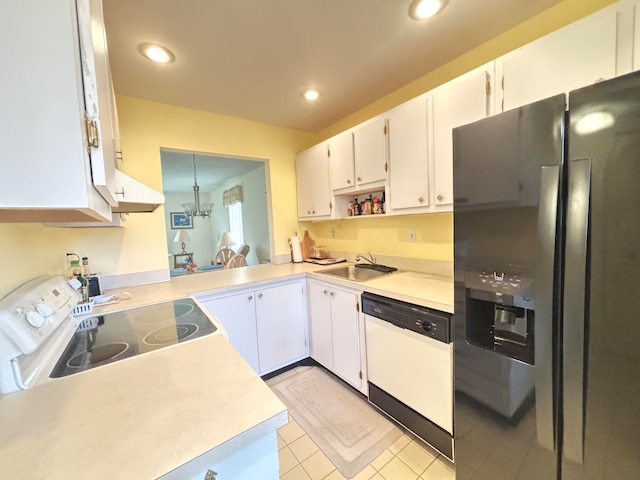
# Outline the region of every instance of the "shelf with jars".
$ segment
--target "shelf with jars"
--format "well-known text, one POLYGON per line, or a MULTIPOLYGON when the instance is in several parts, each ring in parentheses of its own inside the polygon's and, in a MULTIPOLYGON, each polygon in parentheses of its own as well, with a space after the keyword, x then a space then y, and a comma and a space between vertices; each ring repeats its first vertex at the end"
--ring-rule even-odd
POLYGON ((335 203, 335 218, 341 219, 384 216, 386 213, 386 193, 384 188, 378 187, 369 191, 360 191, 356 193, 337 195, 334 197, 335 203))

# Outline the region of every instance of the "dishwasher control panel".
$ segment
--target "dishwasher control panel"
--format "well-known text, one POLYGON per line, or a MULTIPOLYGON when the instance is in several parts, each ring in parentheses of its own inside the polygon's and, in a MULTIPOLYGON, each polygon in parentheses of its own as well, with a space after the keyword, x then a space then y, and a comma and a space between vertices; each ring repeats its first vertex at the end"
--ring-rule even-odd
POLYGON ((450 327, 452 315, 447 313, 421 306, 411 304, 397 300, 368 293, 362 293, 362 307, 364 313, 388 322, 402 328, 404 328, 429 337, 444 343, 451 343, 450 327))

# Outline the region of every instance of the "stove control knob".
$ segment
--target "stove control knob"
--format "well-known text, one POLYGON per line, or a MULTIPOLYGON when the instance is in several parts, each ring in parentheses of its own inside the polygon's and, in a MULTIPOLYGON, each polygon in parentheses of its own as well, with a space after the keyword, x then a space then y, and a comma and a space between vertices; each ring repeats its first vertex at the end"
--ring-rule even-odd
POLYGON ((54 314, 54 311, 52 307, 44 303, 37 303, 35 306, 36 311, 41 315, 46 318, 47 318, 54 314))
POLYGON ((36 329, 40 328, 44 323, 45 322, 45 318, 39 313, 35 311, 30 311, 26 313, 25 318, 28 324, 32 327, 36 329))
POLYGON ((426 321, 422 323, 422 329, 426 332, 431 332, 432 330, 432 326, 428 321, 427 323, 426 321))

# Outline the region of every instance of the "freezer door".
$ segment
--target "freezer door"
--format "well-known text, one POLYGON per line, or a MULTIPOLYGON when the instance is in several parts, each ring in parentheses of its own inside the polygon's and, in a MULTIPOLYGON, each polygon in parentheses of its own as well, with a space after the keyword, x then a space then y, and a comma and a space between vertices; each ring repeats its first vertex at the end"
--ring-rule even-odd
POLYGON ((567 232, 564 306, 564 416, 563 480, 640 479, 640 349, 637 342, 640 337, 640 144, 640 73, 637 72, 573 92, 569 96, 570 109, 567 232))

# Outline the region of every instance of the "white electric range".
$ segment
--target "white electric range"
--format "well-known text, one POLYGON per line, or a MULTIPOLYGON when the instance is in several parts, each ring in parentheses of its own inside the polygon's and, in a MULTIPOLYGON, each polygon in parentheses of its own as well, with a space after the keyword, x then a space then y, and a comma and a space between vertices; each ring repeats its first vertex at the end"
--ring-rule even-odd
POLYGON ((115 311, 103 314, 93 313, 76 318, 71 314, 80 299, 78 292, 62 277, 43 277, 31 281, 15 290, 0 301, 0 394, 7 394, 22 390, 66 376, 105 367, 116 361, 129 360, 138 355, 169 347, 179 347, 185 343, 206 335, 227 335, 220 323, 205 312, 194 299, 185 298, 115 311))

